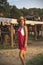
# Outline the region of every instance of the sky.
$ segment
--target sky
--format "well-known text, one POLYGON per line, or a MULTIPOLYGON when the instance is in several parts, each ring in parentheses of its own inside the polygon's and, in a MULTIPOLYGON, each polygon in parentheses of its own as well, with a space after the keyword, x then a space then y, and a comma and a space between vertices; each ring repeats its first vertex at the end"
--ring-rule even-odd
POLYGON ((15 5, 18 9, 19 7, 19 9, 24 7, 28 9, 29 8, 43 8, 43 0, 6 0, 8 1, 10 5, 15 5))

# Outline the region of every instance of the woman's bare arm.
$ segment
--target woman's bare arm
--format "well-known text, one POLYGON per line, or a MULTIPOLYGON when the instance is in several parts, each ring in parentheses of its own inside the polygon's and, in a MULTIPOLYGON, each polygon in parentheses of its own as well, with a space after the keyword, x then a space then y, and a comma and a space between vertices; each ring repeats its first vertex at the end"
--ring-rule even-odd
POLYGON ((27 46, 28 40, 28 30, 26 25, 25 27, 25 48, 27 46))

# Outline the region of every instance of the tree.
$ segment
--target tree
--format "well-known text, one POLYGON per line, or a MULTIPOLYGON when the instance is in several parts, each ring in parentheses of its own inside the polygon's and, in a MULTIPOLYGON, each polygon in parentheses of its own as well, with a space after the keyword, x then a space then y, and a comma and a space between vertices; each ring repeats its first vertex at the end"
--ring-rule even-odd
POLYGON ((22 9, 18 9, 14 4, 14 6, 10 6, 8 2, 6 1, 8 0, 0 0, 0 13, 3 13, 4 15, 4 17, 17 18, 19 18, 21 16, 28 16, 26 15, 38 16, 42 17, 43 15, 43 9, 37 8, 31 8, 27 9, 23 7, 22 9))
POLYGON ((12 7, 11 8, 11 9, 10 13, 12 18, 17 18, 22 15, 23 15, 21 11, 15 6, 14 6, 12 7))
POLYGON ((10 8, 9 3, 8 3, 4 5, 4 16, 6 17, 10 17, 10 8))
POLYGON ((0 7, 4 7, 6 3, 7 4, 8 4, 7 0, 0 0, 0 7))
POLYGON ((8 0, 0 0, 0 12, 4 14, 4 17, 9 17, 10 11, 10 7, 8 2, 6 1, 8 0))

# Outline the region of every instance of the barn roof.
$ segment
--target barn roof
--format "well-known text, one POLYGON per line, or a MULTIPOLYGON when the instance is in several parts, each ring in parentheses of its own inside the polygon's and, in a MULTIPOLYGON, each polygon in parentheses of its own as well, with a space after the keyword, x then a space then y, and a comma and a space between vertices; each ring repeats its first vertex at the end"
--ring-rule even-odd
MULTIPOLYGON (((0 25, 2 21, 4 25, 5 24, 10 24, 10 23, 14 24, 18 24, 17 19, 8 18, 4 18, 0 17, 0 25)), ((26 24, 31 24, 32 25, 39 24, 43 24, 43 22, 41 21, 34 21, 26 20, 26 24)))

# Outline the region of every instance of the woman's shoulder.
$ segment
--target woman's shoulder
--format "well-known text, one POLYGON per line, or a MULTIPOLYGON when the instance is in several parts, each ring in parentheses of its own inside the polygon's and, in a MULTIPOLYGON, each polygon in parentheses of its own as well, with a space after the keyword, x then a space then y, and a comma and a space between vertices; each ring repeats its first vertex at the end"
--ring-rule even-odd
POLYGON ((27 26, 25 24, 24 28, 27 29, 27 26))

